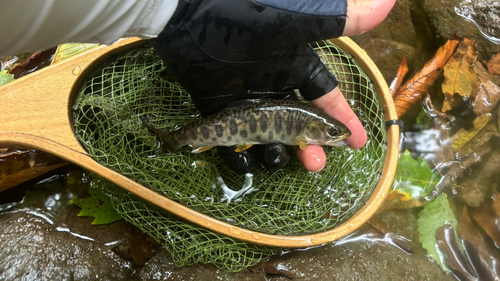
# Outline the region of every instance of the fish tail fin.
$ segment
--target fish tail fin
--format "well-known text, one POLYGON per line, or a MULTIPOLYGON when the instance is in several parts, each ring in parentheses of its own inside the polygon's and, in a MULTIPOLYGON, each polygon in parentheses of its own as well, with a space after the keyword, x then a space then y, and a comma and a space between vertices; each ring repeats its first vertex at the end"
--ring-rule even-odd
POLYGON ((140 117, 144 125, 150 130, 156 133, 159 137, 163 147, 170 153, 174 153, 180 149, 180 147, 174 144, 176 143, 173 137, 173 133, 172 132, 158 129, 151 124, 145 117, 140 117))

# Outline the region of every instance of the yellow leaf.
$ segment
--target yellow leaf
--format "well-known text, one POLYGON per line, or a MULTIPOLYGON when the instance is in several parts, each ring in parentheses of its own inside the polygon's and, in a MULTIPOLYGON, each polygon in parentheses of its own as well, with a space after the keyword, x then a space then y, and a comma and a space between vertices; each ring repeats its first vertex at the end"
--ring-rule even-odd
POLYGON ((442 111, 444 112, 448 111, 454 107, 456 103, 453 96, 456 94, 467 98, 471 96, 474 83, 477 79, 473 67, 477 57, 477 53, 475 47, 475 41, 465 38, 460 44, 455 53, 447 63, 444 68, 444 80, 442 86, 443 93, 445 94, 445 100, 443 104, 442 111))
POLYGON ((52 65, 56 64, 66 59, 76 55, 94 48, 98 46, 98 44, 80 43, 66 43, 58 46, 52 62, 52 65))
POLYGON ((456 133, 452 136, 451 141, 452 141, 451 145, 454 151, 457 152, 467 143, 478 134, 478 133, 492 118, 491 114, 484 114, 474 119, 473 124, 473 128, 469 131, 462 128, 456 133))

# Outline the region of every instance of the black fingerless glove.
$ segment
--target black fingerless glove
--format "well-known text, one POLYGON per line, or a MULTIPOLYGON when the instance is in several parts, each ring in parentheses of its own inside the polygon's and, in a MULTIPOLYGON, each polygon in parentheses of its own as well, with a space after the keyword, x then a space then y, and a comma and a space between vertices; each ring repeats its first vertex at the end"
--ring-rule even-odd
POLYGON ((333 90, 338 84, 335 78, 320 60, 308 42, 341 36, 345 25, 347 5, 346 0, 302 0, 294 1, 272 0, 193 0, 188 3, 181 0, 175 14, 159 37, 150 42, 166 63, 170 71, 190 94, 195 105, 203 115, 209 115, 224 109, 233 102, 238 100, 268 98, 281 99, 293 94, 293 90, 298 89, 306 100, 313 100, 333 90))

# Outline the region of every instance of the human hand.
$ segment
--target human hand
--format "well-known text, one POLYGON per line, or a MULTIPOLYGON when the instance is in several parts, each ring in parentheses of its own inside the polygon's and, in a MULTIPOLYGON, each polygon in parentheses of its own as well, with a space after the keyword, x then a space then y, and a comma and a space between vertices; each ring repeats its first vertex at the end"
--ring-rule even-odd
MULTIPOLYGON (((230 2, 221 0, 193 0, 180 13, 152 43, 167 64, 169 69, 189 92, 197 108, 205 115, 213 114, 227 107, 232 102, 243 99, 271 98, 280 99, 291 95, 294 89, 299 89, 302 95, 314 105, 331 115, 346 125, 351 131, 352 135, 347 140, 351 148, 360 148, 367 142, 367 135, 361 123, 345 100, 337 86, 337 82, 320 61, 307 43, 311 41, 361 33, 374 27, 384 19, 394 4, 395 0, 375 0, 359 1, 353 0, 319 1, 312 6, 309 1, 283 2, 276 0, 234 0, 230 2), (347 17, 344 15, 347 6, 347 17)), ((315 172, 321 170, 326 161, 326 155, 320 146, 310 145, 304 150, 297 149, 297 153, 307 170, 315 172)), ((247 172, 253 164, 250 154, 244 151, 244 155, 226 156, 226 158, 239 160, 243 167, 240 171, 247 172)), ((225 149, 224 154, 230 153, 225 149)))

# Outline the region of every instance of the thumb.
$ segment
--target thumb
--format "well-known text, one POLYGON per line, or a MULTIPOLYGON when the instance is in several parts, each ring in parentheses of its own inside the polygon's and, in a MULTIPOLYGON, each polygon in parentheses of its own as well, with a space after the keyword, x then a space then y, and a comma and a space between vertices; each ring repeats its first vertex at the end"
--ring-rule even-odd
POLYGON ((394 5, 397 0, 348 0, 346 24, 343 32, 343 36, 347 36, 359 34, 370 30, 382 22, 386 17, 394 5))

